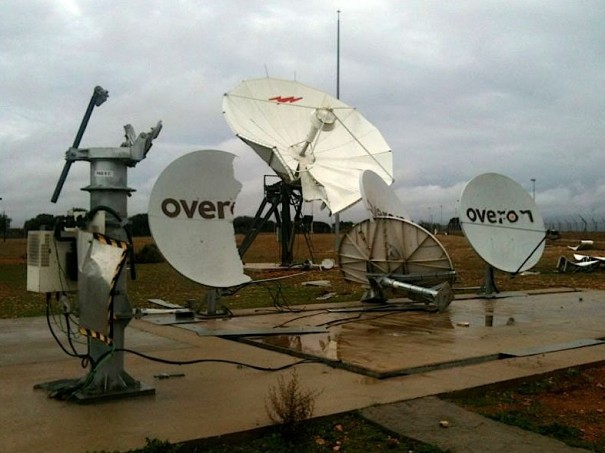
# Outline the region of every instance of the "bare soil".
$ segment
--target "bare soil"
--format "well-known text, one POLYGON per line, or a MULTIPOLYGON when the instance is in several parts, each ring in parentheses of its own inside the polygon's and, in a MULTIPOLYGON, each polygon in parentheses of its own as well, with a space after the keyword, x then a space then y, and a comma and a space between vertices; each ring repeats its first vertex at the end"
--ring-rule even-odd
POLYGON ((605 364, 601 363, 582 368, 573 368, 523 380, 504 383, 457 393, 446 398, 467 409, 506 423, 556 438, 574 446, 586 448, 592 451, 605 452, 605 364))

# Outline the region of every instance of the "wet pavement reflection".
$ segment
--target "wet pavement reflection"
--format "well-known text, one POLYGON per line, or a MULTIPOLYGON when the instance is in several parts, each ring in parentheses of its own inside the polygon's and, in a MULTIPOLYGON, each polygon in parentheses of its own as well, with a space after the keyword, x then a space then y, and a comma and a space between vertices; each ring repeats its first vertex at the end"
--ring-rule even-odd
POLYGON ((353 307, 363 311, 342 311, 331 308, 315 308, 301 312, 269 312, 263 315, 241 316, 223 320, 214 320, 179 326, 196 331, 218 329, 244 332, 252 327, 264 329, 262 334, 236 336, 240 341, 300 356, 317 359, 375 377, 383 377, 488 360, 497 360, 503 352, 533 348, 539 351, 540 347, 588 338, 594 339, 605 337, 605 326, 600 321, 605 314, 605 301, 582 297, 583 292, 562 292, 558 293, 532 294, 517 293, 491 299, 469 298, 454 301, 446 312, 402 311, 367 311, 368 305, 357 304, 353 307), (327 327, 327 332, 303 334, 295 332, 297 328, 301 329, 311 327, 327 327), (272 329, 293 328, 293 333, 274 335, 272 329))

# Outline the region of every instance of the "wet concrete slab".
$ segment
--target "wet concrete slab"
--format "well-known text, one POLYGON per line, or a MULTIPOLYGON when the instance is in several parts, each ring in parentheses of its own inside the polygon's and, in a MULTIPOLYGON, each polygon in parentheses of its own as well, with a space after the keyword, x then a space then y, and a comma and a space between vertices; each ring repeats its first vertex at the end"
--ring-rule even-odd
MULTIPOLYGON (((34 318, 22 318, 6 320, 0 320, 0 366, 19 364, 50 362, 66 357, 53 338, 45 317, 38 317, 34 318)), ((131 332, 128 339, 130 347, 146 351, 152 351, 178 348, 183 346, 167 338, 159 337, 143 331, 138 330, 131 332)), ((52 320, 54 328, 67 347, 61 329, 65 329, 65 325, 61 326, 62 320, 52 320)), ((76 346, 82 346, 76 340, 76 346)))
MULTIPOLYGON (((34 385, 59 379, 82 377, 85 373, 79 361, 65 356, 54 342, 44 318, 0 319, 0 423, 3 428, 0 452, 7 452, 125 450, 144 446, 146 436, 177 442, 243 431, 272 424, 264 408, 268 393, 280 377, 287 377, 293 370, 263 371, 232 364, 206 361, 212 359, 241 362, 274 369, 296 363, 299 359, 288 354, 245 343, 197 333, 181 326, 159 325, 141 320, 133 320, 126 330, 126 346, 159 358, 195 362, 186 366, 173 366, 125 354, 125 370, 135 378, 155 387, 156 394, 84 406, 50 399, 44 391, 34 390, 34 385), (180 377, 156 379, 162 373, 179 373, 180 377)), ((469 357, 545 345, 566 344, 577 340, 603 338, 605 328, 599 325, 605 314, 605 291, 580 291, 522 295, 490 301, 470 298, 454 301, 448 314, 414 313, 406 320, 402 313, 373 320, 365 319, 356 327, 348 323, 328 327, 339 332, 332 346, 316 346, 316 356, 349 357, 369 368, 375 357, 380 369, 404 370, 418 363, 451 362, 452 357, 469 357), (389 347, 381 347, 380 341, 363 341, 350 337, 355 332, 381 331, 389 347), (506 323, 511 316, 515 318, 515 324, 506 323), (458 325, 468 322, 468 328, 458 325)), ((464 363, 448 368, 428 367, 421 372, 381 379, 322 363, 307 363, 294 366, 301 382, 307 388, 320 390, 315 415, 320 416, 402 401, 534 375, 572 366, 605 361, 605 343, 476 363, 464 363)), ((258 328, 269 328, 288 321, 285 325, 314 325, 345 316, 324 311, 341 305, 322 306, 321 319, 298 317, 316 313, 237 312, 233 319, 243 326, 246 318, 254 318, 258 328)), ((234 324, 229 321, 213 321, 222 328, 234 324)), ((308 335, 300 335, 301 344, 308 335)))
MULTIPOLYGON (((203 335, 214 331, 217 335, 234 336, 240 341, 301 357, 317 359, 331 365, 375 377, 384 378, 507 358, 512 356, 531 355, 565 349, 591 346, 605 339, 605 328, 599 320, 605 309, 605 299, 601 294, 577 292, 562 289, 528 293, 508 293, 495 298, 464 298, 453 302, 446 312, 406 311, 391 311, 365 304, 351 304, 347 307, 315 306, 303 312, 277 312, 184 324, 179 326, 203 335), (293 329, 300 328, 300 333, 285 334, 280 330, 286 327, 293 329), (325 333, 312 333, 312 328, 327 328, 325 333), (253 330, 260 335, 246 335, 253 330)), ((402 301, 395 301, 390 306, 409 307, 402 301)))

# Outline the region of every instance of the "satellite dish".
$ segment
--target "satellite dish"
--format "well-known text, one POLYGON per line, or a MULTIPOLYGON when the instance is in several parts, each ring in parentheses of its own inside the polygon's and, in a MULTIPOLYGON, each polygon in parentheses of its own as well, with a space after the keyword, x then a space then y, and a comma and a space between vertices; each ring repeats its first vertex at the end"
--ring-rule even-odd
POLYGON ((382 274, 396 276, 409 276, 409 280, 423 286, 431 286, 452 280, 455 275, 452 263, 446 251, 438 240, 425 229, 405 219, 383 217, 358 223, 348 232, 344 234, 339 247, 339 265, 345 279, 362 284, 369 284, 368 273, 382 274))
POLYGON ((154 239, 161 252, 175 269, 184 276, 198 283, 212 287, 228 287, 240 285, 251 280, 243 271, 243 266, 237 251, 233 226, 234 209, 236 198, 241 189, 241 184, 234 178, 233 169, 234 154, 215 150, 205 150, 190 153, 175 160, 161 173, 151 192, 148 211, 150 228, 154 239))
POLYGON ((462 229, 472 247, 482 259, 495 268, 510 273, 518 273, 531 268, 538 262, 544 250, 545 228, 541 214, 531 196, 514 180, 497 173, 485 173, 474 178, 465 185, 460 200, 459 215, 462 229))
POLYGON ((374 218, 383 217, 410 218, 400 200, 389 185, 378 175, 371 170, 364 170, 360 177, 360 189, 364 205, 374 218))
POLYGON ((359 176, 364 170, 371 169, 389 185, 392 181, 392 151, 378 130, 363 117, 356 109, 325 93, 297 82, 270 78, 263 78, 243 82, 224 96, 223 109, 226 120, 233 131, 246 143, 287 183, 301 185, 304 201, 322 200, 332 213, 337 213, 351 206, 361 198, 359 187, 359 176))

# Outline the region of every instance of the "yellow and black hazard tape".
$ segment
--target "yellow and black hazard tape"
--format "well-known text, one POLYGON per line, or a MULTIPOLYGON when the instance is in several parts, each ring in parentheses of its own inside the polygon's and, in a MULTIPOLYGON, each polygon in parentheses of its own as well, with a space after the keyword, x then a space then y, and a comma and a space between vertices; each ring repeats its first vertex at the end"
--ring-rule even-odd
POLYGON ((88 337, 94 338, 109 345, 111 345, 113 341, 111 337, 100 333, 93 330, 84 328, 85 327, 80 327, 79 330, 80 333, 88 337))
POLYGON ((107 311, 108 321, 108 332, 106 335, 99 332, 94 331, 90 329, 80 328, 80 333, 86 336, 94 338, 107 344, 111 344, 113 339, 114 306, 113 302, 116 286, 123 268, 126 263, 127 257, 127 252, 130 246, 128 242, 114 239, 99 233, 93 233, 93 238, 103 244, 104 244, 114 247, 118 247, 122 249, 122 254, 111 281, 109 295, 107 303, 108 307, 107 311))
POLYGON ((97 232, 93 233, 93 234, 94 239, 98 240, 100 243, 105 244, 112 246, 121 248, 127 250, 130 245, 127 241, 118 240, 97 232))

